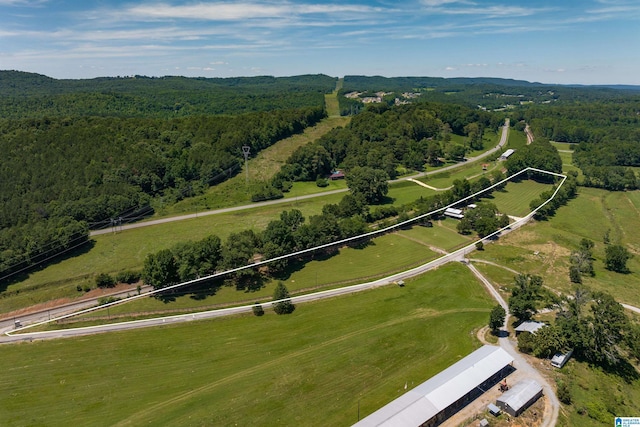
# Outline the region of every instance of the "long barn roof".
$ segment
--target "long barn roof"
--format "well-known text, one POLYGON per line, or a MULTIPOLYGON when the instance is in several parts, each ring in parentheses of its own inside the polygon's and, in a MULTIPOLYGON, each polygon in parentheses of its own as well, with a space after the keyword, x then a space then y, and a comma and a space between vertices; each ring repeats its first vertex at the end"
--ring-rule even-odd
POLYGON ((498 346, 485 345, 438 374, 368 416, 354 425, 354 427, 385 426, 418 426, 430 419, 468 393, 505 367, 513 362, 513 358, 504 350, 498 346))

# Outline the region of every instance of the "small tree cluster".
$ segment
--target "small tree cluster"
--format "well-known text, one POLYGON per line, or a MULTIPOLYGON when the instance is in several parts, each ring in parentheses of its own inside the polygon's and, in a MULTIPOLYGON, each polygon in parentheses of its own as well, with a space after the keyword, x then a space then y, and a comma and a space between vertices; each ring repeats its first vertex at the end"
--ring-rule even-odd
POLYGON ((537 311, 537 301, 542 299, 541 291, 542 291, 543 280, 540 276, 534 275, 535 276, 521 274, 515 277, 515 285, 512 289, 512 293, 508 302, 510 312, 520 321, 530 320, 537 311))
POLYGON ((464 217, 458 222, 457 229, 460 234, 469 234, 473 230, 477 232, 480 237, 484 237, 490 235, 499 229, 509 225, 509 219, 505 214, 500 214, 495 204, 488 202, 477 203, 476 209, 468 209, 465 213, 464 217))
POLYGON ((504 324, 506 316, 506 310, 502 306, 498 304, 498 305, 494 306, 490 314, 489 327, 495 335, 497 332, 504 324))
POLYGON ((282 282, 278 282, 278 283, 274 291, 273 300, 278 302, 273 302, 273 308, 275 313, 280 315, 283 314, 288 314, 292 313, 295 309, 295 305, 289 300, 290 296, 288 291, 286 287, 282 282))
POLYGON ((96 278, 96 286, 100 288, 110 288, 115 286, 116 282, 114 278, 110 275, 106 273, 100 273, 96 278))
POLYGON ((582 283, 582 276, 586 274, 592 277, 595 275, 593 264, 592 247, 593 249, 594 244, 591 240, 584 238, 580 241, 580 246, 578 250, 572 252, 570 258, 570 271, 569 269, 570 281, 573 283, 582 283))
POLYGON ((631 258, 631 254, 624 246, 620 245, 607 245, 605 249, 605 268, 611 271, 622 273, 628 273, 627 261, 631 258))

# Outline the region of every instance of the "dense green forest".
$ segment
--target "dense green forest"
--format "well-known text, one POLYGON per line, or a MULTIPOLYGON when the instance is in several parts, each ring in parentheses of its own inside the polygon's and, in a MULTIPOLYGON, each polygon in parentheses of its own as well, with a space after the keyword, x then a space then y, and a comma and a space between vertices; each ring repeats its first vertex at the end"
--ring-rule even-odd
POLYGON ((151 198, 160 197, 169 204, 202 191, 239 170, 243 145, 248 145, 254 154, 277 141, 301 131, 324 117, 324 94, 334 89, 336 79, 322 75, 278 78, 268 77, 217 79, 194 79, 179 77, 152 78, 141 76, 84 80, 57 80, 42 75, 12 71, 0 71, 0 176, 0 277, 45 260, 87 242, 88 229, 134 219, 153 211, 148 207, 151 198))
POLYGON ((329 93, 335 88, 336 78, 323 75, 308 75, 285 77, 189 78, 173 76, 159 77, 134 76, 130 77, 112 77, 78 80, 59 80, 36 74, 13 71, 0 71, 0 117, 16 119, 62 116, 101 116, 152 117, 170 117, 209 114, 233 114, 324 105, 324 94, 329 93))
POLYGON ((496 132, 503 119, 501 115, 454 104, 421 103, 390 107, 385 104, 372 104, 355 116, 346 128, 337 128, 326 134, 313 143, 302 147, 295 151, 274 179, 274 187, 280 188, 289 181, 312 181, 326 176, 336 168, 350 170, 357 167, 367 167, 384 171, 389 178, 396 178, 399 166, 416 171, 424 170, 425 165, 437 166, 445 159, 456 161, 462 160, 468 151, 483 149, 483 132, 496 132), (464 143, 454 142, 452 134, 464 136, 464 143))
POLYGON ((236 172, 239 168, 243 145, 248 145, 256 153, 283 138, 299 132, 326 115, 321 107, 246 114, 234 117, 196 116, 169 119, 147 118, 89 117, 0 120, 0 149, 4 154, 0 162, 0 272, 13 265, 37 258, 41 249, 53 244, 62 220, 75 230, 79 227, 109 225, 109 220, 141 210, 154 197, 163 197, 166 202, 171 203, 192 195, 236 172))
POLYGON ((536 137, 574 144, 566 148, 574 147, 574 163, 582 170, 584 177, 582 185, 600 187, 615 191, 638 188, 638 175, 631 167, 640 166, 640 95, 629 95, 625 98, 602 101, 566 103, 555 105, 532 105, 518 110, 516 118, 528 122, 536 137))

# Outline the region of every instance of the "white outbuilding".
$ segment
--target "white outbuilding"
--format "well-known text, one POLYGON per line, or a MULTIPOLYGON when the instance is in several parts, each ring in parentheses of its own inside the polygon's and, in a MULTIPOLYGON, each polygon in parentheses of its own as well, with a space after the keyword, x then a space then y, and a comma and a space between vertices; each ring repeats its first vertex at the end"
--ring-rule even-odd
POLYGON ((518 416, 526 409, 538 400, 542 396, 543 392, 542 386, 533 379, 527 379, 519 382, 503 393, 501 397, 496 400, 496 405, 504 411, 514 417, 518 416))
POLYGON ((509 149, 505 151, 500 157, 501 160, 505 160, 509 158, 515 151, 514 149, 509 149))
POLYGON ((458 219, 462 219, 464 217, 464 213, 461 209, 451 208, 446 208, 444 212, 444 215, 454 218, 458 219))

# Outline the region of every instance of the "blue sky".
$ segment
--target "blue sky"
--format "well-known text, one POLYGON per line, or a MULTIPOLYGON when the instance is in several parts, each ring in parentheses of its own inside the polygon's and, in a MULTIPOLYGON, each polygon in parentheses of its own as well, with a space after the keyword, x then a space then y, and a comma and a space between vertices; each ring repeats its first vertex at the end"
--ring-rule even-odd
POLYGON ((279 76, 318 73, 339 76, 354 74, 394 76, 501 77, 553 83, 607 84, 640 84, 640 0, 634 0, 503 0, 313 1, 256 0, 236 1, 164 1, 0 0, 0 68, 35 72, 58 78, 83 78, 140 74, 151 76, 174 75, 214 77, 269 75, 279 76))

